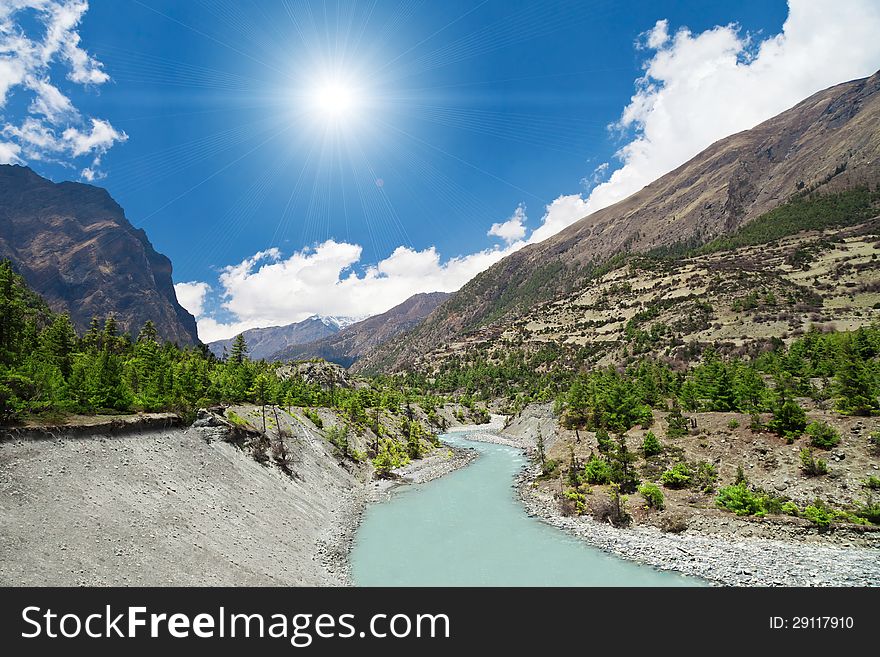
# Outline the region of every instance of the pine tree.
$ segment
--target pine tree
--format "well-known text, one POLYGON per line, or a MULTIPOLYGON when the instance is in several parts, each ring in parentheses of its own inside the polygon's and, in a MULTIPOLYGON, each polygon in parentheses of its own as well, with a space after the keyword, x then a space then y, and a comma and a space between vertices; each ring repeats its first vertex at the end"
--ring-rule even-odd
POLYGON ((674 398, 673 406, 666 419, 667 425, 667 436, 671 438, 676 438, 685 436, 688 432, 688 425, 687 420, 683 415, 680 407, 674 398))
POLYGON ((271 388, 271 382, 267 374, 261 372, 255 378, 253 384, 248 393, 261 407, 262 423, 262 433, 266 434, 266 414, 265 407, 268 402, 271 388))
POLYGON ((737 373, 734 383, 734 391, 736 399, 736 405, 739 410, 750 413, 755 412, 761 409, 763 405, 763 397, 766 387, 763 381, 755 369, 751 367, 741 367, 737 373))
POLYGON ((767 426, 772 431, 778 435, 786 437, 790 442, 802 434, 807 425, 806 415, 804 410, 797 403, 794 399, 788 396, 787 392, 784 388, 778 394, 777 402, 773 411, 773 416, 767 426))
POLYGON ((246 341, 243 334, 238 334, 234 339, 228 361, 229 362, 236 365, 242 365, 247 360, 248 348, 246 341))
POLYGON ((104 349, 108 349, 117 354, 120 346, 119 342, 118 329, 117 321, 113 315, 109 315, 105 321, 101 339, 101 344, 104 349))
POLYGON ((100 350, 102 345, 101 340, 101 327, 99 318, 97 316, 93 316, 90 322, 89 328, 83 338, 83 348, 87 351, 95 353, 100 350))
POLYGON ((21 337, 25 327, 26 308, 22 293, 22 283, 12 268, 11 262, 4 260, 0 264, 0 365, 12 365, 19 359, 21 337))
POLYGON ((138 335, 138 342, 148 341, 153 342, 158 342, 158 335, 157 330, 152 320, 147 320, 138 335))
POLYGON ((620 434, 617 438, 614 447, 609 454, 608 458, 611 471, 611 481, 620 485, 620 491, 624 493, 632 493, 636 491, 640 483, 634 464, 636 460, 636 456, 628 449, 624 435, 620 434))
POLYGON ((857 341, 853 338, 845 342, 841 356, 841 361, 835 377, 835 389, 837 400, 837 408, 843 413, 854 415, 871 415, 879 409, 877 396, 871 374, 862 358, 862 352, 870 353, 870 347, 866 345, 866 338, 857 341))
POLYGON ((73 364, 73 357, 76 341, 76 334, 69 315, 65 313, 56 317, 54 321, 42 332, 41 339, 43 348, 47 356, 58 368, 65 379, 69 378, 73 364))
POLYGON ((541 466, 542 473, 544 473, 546 469, 546 458, 544 438, 540 429, 538 429, 538 433, 536 446, 537 454, 537 459, 541 466))

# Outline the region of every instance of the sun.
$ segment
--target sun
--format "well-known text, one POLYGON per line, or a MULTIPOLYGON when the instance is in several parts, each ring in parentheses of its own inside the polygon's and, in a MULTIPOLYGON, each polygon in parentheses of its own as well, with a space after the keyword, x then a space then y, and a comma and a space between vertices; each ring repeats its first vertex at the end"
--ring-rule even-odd
POLYGON ((345 123, 357 118, 358 111, 362 108, 363 99, 358 89, 353 85, 341 80, 331 80, 322 82, 314 86, 308 94, 310 109, 316 116, 332 123, 345 123))

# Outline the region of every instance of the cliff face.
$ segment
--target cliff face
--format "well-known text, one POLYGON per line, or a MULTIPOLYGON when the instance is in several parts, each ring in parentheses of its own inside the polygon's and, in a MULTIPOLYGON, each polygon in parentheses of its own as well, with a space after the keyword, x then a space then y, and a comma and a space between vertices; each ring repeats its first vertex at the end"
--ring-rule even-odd
POLYGON ((0 165, 0 258, 9 258, 34 290, 40 294, 55 311, 69 313, 78 331, 84 332, 93 316, 114 315, 121 328, 135 335, 148 319, 154 322, 161 338, 183 344, 198 344, 195 318, 178 303, 173 286, 171 261, 154 250, 143 230, 134 228, 126 218, 123 210, 104 189, 75 182, 54 183, 41 177, 28 168, 14 165, 0 165))
POLYGON ((588 274, 617 253, 645 251, 686 241, 700 243, 731 232, 803 191, 836 191, 861 185, 875 186, 880 180, 880 72, 868 78, 837 85, 811 96, 794 107, 752 129, 720 140, 686 163, 618 203, 587 216, 546 241, 521 249, 480 274, 444 303, 402 341, 386 345, 373 354, 374 369, 399 369, 427 352, 478 331, 499 331, 538 304, 579 290, 588 274))

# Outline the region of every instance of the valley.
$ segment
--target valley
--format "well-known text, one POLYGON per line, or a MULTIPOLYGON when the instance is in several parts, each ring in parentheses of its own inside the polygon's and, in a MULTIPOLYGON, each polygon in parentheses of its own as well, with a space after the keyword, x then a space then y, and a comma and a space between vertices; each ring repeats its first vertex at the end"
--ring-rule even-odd
POLYGON ((21 166, 0 167, 0 551, 0 581, 8 585, 91 585, 598 584, 671 584, 877 586, 880 539, 880 73, 825 89, 755 128, 726 137, 633 195, 577 221, 545 241, 521 246, 452 293, 424 292, 360 321, 314 315, 293 324, 250 329, 226 340, 202 344, 191 314, 177 302, 171 267, 103 189, 78 183, 54 183, 21 166))

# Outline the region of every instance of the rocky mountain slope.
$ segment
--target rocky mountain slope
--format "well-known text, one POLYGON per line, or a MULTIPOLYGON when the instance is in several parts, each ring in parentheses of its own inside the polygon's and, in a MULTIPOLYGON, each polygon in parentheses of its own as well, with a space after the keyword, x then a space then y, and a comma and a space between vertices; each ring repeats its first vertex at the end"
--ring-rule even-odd
POLYGON ((357 362, 359 369, 370 364, 372 351, 417 326, 449 296, 446 292, 418 293, 386 312, 351 325, 334 334, 317 341, 306 344, 292 345, 273 354, 272 360, 299 360, 309 358, 323 358, 347 367, 357 362))
POLYGON ((749 344, 774 339, 791 340, 813 327, 847 332, 880 319, 880 268, 877 264, 880 221, 879 217, 856 225, 807 231, 766 243, 672 259, 633 257, 629 262, 590 281, 578 291, 549 302, 538 304, 501 330, 475 331, 428 353, 416 362, 430 370, 451 357, 501 359, 513 346, 533 353, 544 348, 578 355, 595 364, 617 364, 646 355, 686 361, 693 344, 716 344, 730 353, 749 348, 749 344))
POLYGON ((86 330, 92 317, 114 315, 121 328, 136 334, 148 319, 154 322, 161 338, 183 344, 199 343, 194 317, 178 303, 172 281, 172 266, 168 258, 155 251, 143 230, 134 228, 126 218, 123 210, 104 189, 75 182, 55 183, 41 177, 28 168, 14 165, 0 165, 0 258, 10 259, 32 288, 42 296, 54 311, 69 313, 79 333, 86 330))
POLYGON ((398 369, 429 351, 478 330, 500 330, 537 304, 576 292, 609 258, 624 252, 640 252, 685 242, 702 243, 731 232, 800 193, 837 191, 861 185, 876 185, 880 178, 880 72, 870 77, 834 86, 808 98, 791 109, 747 131, 720 140, 688 162, 619 203, 592 214, 545 241, 520 250, 483 272, 437 309, 404 340, 386 345, 371 356, 371 369, 398 369))
MULTIPOLYGON (((313 316, 299 322, 283 326, 250 329, 242 332, 249 350, 248 356, 253 360, 270 359, 278 352, 294 346, 312 342, 333 335, 339 331, 338 323, 326 320, 318 316, 313 316)), ((208 344, 209 349, 220 358, 231 349, 234 338, 212 342, 208 344)))

